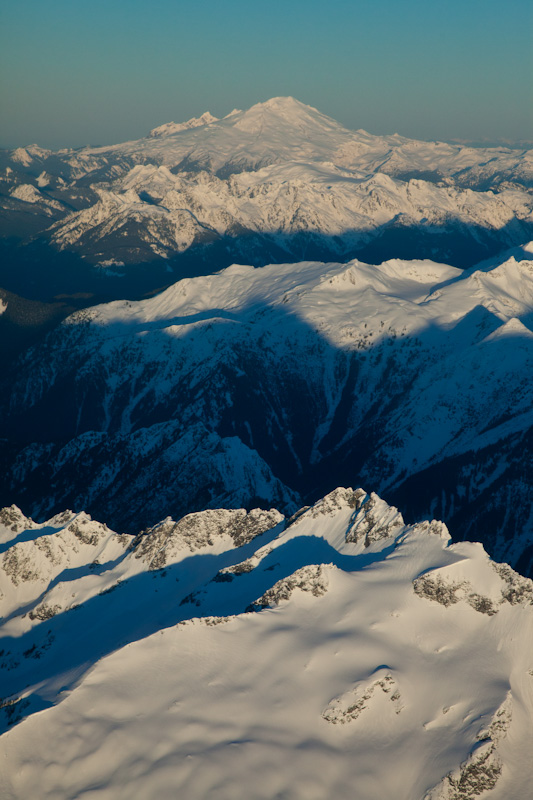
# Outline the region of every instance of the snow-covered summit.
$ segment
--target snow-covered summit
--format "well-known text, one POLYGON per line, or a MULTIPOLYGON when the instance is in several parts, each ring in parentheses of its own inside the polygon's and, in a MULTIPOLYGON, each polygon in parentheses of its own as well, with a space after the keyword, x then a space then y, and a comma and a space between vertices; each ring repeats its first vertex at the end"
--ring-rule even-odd
POLYGON ((381 324, 380 313, 389 320, 394 317, 396 330, 413 335, 431 324, 447 328, 454 326, 481 305, 493 314, 500 323, 515 317, 528 319, 533 310, 533 261, 511 259, 490 268, 463 271, 449 265, 426 261, 389 260, 379 265, 368 265, 356 260, 345 264, 324 264, 320 262, 301 262, 297 264, 274 264, 261 268, 235 264, 215 274, 179 281, 155 297, 137 302, 120 301, 95 307, 72 316, 65 324, 76 324, 80 318, 107 327, 117 323, 126 327, 136 323, 136 330, 148 330, 153 322, 175 327, 188 324, 200 314, 213 319, 220 312, 237 314, 252 320, 267 308, 289 311, 312 327, 319 329, 339 345, 349 346, 351 325, 356 325, 380 339, 388 335, 381 324))
POLYGON ((280 97, 252 106, 249 110, 235 111, 219 120, 207 115, 183 124, 174 123, 154 129, 146 139, 102 148, 86 148, 85 152, 94 156, 117 153, 145 158, 157 158, 160 163, 173 166, 186 159, 187 163, 201 165, 211 171, 230 168, 234 171, 241 169, 251 170, 267 164, 278 163, 297 157, 303 160, 330 160, 332 154, 352 133, 333 120, 311 107, 291 98, 280 97))
POLYGON ((25 203, 38 204, 42 207, 57 210, 62 210, 62 204, 45 196, 36 187, 31 184, 19 184, 10 191, 10 196, 25 203))
POLYGON ((363 130, 351 131, 318 110, 291 97, 276 97, 242 111, 236 110, 219 120, 205 114, 186 123, 158 127, 145 139, 99 148, 84 148, 79 155, 103 156, 119 153, 124 156, 134 154, 137 159, 157 158, 160 163, 175 166, 186 160, 187 164, 200 164, 211 171, 244 169, 252 170, 265 165, 293 160, 330 162, 351 168, 356 167, 369 173, 379 170, 393 175, 409 173, 434 180, 458 175, 466 186, 477 180, 490 181, 492 173, 509 170, 509 178, 523 168, 530 174, 533 168, 526 154, 519 151, 483 151, 473 148, 436 142, 423 142, 396 135, 375 136, 363 130), (476 170, 476 177, 467 178, 471 170, 476 170))
POLYGON ((527 800, 533 776, 529 747, 533 730, 533 662, 529 645, 533 631, 533 583, 489 559, 480 544, 451 544, 446 527, 435 520, 411 524, 373 492, 340 488, 286 520, 276 511, 213 510, 161 523, 135 537, 119 535, 84 515, 65 514, 41 524, 3 528, 17 511, 0 512, 0 580, 3 613, 0 654, 3 694, 0 712, 1 795, 16 800, 34 796, 65 800, 97 790, 101 798, 206 797, 228 800, 252 795, 257 800, 289 795, 296 800, 352 797, 356 785, 358 800, 395 796, 400 800, 509 800, 527 800))
POLYGON ((208 112, 186 122, 161 124, 142 139, 101 147, 89 147, 53 153, 32 146, 7 155, 2 203, 9 231, 20 224, 25 239, 42 231, 55 248, 76 250, 92 264, 158 262, 164 272, 168 260, 190 249, 200 264, 206 261, 204 250, 219 245, 236 260, 299 260, 312 250, 314 258, 342 260, 357 256, 375 261, 396 255, 445 259, 464 254, 460 266, 468 266, 500 250, 523 244, 533 232, 533 206, 529 189, 533 182, 533 153, 502 148, 482 150, 439 142, 421 142, 394 134, 375 136, 362 129, 353 132, 316 109, 290 97, 275 97, 217 119, 208 112), (138 165, 148 168, 166 167, 169 171, 167 192, 153 196, 149 168, 144 186, 140 174, 136 174, 137 194, 129 206, 114 202, 138 165), (12 189, 30 183, 63 204, 56 209, 37 202, 31 212, 13 201, 12 189), (106 220, 100 200, 104 191, 109 197, 106 220), (57 225, 50 226, 50 216, 61 217, 57 225), (400 243, 401 254, 391 247, 400 243))
POLYGON ((332 130, 339 129, 340 125, 332 119, 322 114, 318 110, 291 97, 276 97, 256 104, 246 111, 235 109, 220 120, 207 111, 198 118, 192 118, 184 123, 169 122, 152 129, 146 138, 159 138, 173 135, 185 131, 218 122, 229 122, 236 127, 244 131, 266 135, 265 125, 269 127, 286 123, 292 126, 304 127, 308 130, 309 136, 313 135, 317 126, 326 127, 332 130))
POLYGON ((36 159, 41 160, 51 155, 52 151, 41 147, 36 144, 32 144, 25 147, 21 147, 17 148, 11 152, 11 157, 14 162, 26 167, 27 167, 36 159))
POLYGON ((219 120, 209 112, 205 112, 200 117, 191 119, 183 123, 178 123, 172 122, 163 124, 151 130, 147 138, 158 138, 172 135, 181 131, 187 130, 210 124, 219 120))
POLYGON ((275 97, 263 102, 257 103, 245 111, 232 115, 232 121, 236 128, 254 133, 260 133, 267 136, 269 127, 288 125, 295 128, 305 129, 310 139, 319 131, 330 132, 338 132, 342 126, 331 118, 323 114, 315 108, 299 101, 292 97, 275 97))

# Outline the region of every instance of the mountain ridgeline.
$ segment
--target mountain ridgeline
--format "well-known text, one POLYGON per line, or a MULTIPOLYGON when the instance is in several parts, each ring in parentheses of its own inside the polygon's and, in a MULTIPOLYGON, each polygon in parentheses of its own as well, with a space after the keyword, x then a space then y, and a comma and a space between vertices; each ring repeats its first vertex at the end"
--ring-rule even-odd
POLYGON ((454 537, 481 539, 492 554, 530 574, 533 568, 533 524, 531 518, 531 354, 533 199, 533 152, 502 148, 484 149, 351 131, 294 98, 276 98, 218 119, 207 113, 185 123, 168 123, 153 129, 146 138, 112 146, 50 152, 35 145, 3 153, 0 166, 0 199, 4 229, 0 325, 2 380, 0 436, 1 502, 15 502, 38 519, 67 507, 84 509, 128 532, 170 513, 176 516, 206 508, 272 505, 288 513, 344 482, 369 484, 415 519, 436 515, 448 522, 454 537))
POLYGON ((392 258, 431 258, 464 268, 533 238, 531 188, 533 184, 533 152, 500 148, 482 149, 436 142, 421 142, 398 136, 374 136, 362 130, 352 132, 321 113, 291 98, 276 98, 218 119, 207 113, 186 123, 169 123, 152 130, 146 138, 113 146, 51 152, 35 145, 0 154, 0 206, 2 210, 0 287, 36 300, 52 300, 56 294, 91 292, 99 299, 137 297, 185 277, 212 273, 235 262, 256 265, 304 260, 347 261, 355 257, 373 264, 392 258))
POLYGON ((289 514, 347 479, 363 479, 418 519, 440 515, 455 537, 482 540, 493 556, 531 572, 533 533, 530 515, 532 450, 531 380, 533 361, 533 261, 521 255, 466 271, 428 261, 388 261, 378 267, 355 261, 346 265, 311 262, 256 268, 236 265, 212 276, 183 280, 150 300, 116 302, 76 312, 19 360, 11 388, 2 405, 2 457, 7 468, 0 503, 15 502, 39 520, 66 507, 83 508, 117 528, 132 531, 169 513, 176 517, 205 508, 274 506, 289 514))
POLYGON ((333 797, 366 800, 394 796, 401 800, 527 800, 533 776, 530 747, 533 724, 533 667, 530 644, 533 631, 533 582, 489 558, 480 544, 452 543, 442 522, 406 523, 397 509, 361 489, 339 488, 287 520, 277 510, 208 510, 176 520, 169 517, 137 535, 119 534, 83 513, 63 512, 38 525, 14 506, 0 510, 0 669, 3 689, 0 716, 0 752, 5 763, 0 775, 0 795, 15 800, 38 797, 68 800, 96 793, 104 800, 170 797, 271 800, 274 796, 303 800, 333 797))
POLYGON ((4 798, 206 798, 412 800, 526 800, 531 796, 533 567, 533 150, 469 147, 351 131, 294 98, 276 98, 216 120, 209 112, 185 122, 160 124, 137 142, 52 152, 33 145, 0 154, 0 676, 0 795, 4 798))

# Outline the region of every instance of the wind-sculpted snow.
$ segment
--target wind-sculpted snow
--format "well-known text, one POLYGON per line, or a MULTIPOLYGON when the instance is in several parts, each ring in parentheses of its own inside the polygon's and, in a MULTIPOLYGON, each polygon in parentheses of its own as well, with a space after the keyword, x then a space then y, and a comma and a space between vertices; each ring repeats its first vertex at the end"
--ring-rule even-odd
MULTIPOLYGON (((6 479, 1 496, 41 520, 65 507, 81 508, 133 533, 170 513, 176 518, 205 508, 271 506, 289 514, 339 483, 364 479, 415 519, 438 515, 447 521, 455 538, 481 539, 495 558, 519 566, 524 575, 532 573, 532 475, 533 261, 511 257, 465 271, 429 261, 391 261, 373 267, 354 260, 346 265, 311 262, 255 268, 237 264, 214 275, 182 281, 149 300, 116 302, 75 313, 19 362, 11 393, 2 408, 6 479)), ((379 540, 382 513, 377 507, 351 534, 356 542, 379 540)))
POLYGON ((512 697, 510 692, 494 716, 487 730, 480 731, 477 737, 480 744, 456 770, 448 775, 431 791, 427 793, 424 800, 473 800, 480 796, 491 796, 486 792, 491 792, 499 781, 503 768, 503 763, 497 751, 497 745, 506 735, 512 721, 512 697))
POLYGON ((84 514, 66 513, 36 524, 13 506, 0 513, 2 616, 0 655, 3 695, 0 705, 2 771, 0 781, 1 797, 72 799, 95 792, 102 798, 199 797, 270 799, 279 795, 301 800, 329 797, 364 800, 393 796, 401 800, 527 799, 533 775, 529 750, 533 727, 533 662, 529 645, 533 631, 533 605, 521 578, 506 565, 494 565, 479 544, 453 544, 443 523, 405 524, 396 510, 364 490, 339 489, 287 520, 274 511, 212 510, 161 523, 135 536, 118 534, 84 514), (462 596, 444 604, 428 584, 461 586, 462 596), (22 548, 39 578, 22 577, 27 567, 5 567, 22 548), (494 613, 484 613, 464 599, 476 595, 493 603, 494 613), (366 539, 353 533, 378 529, 380 535, 366 539))

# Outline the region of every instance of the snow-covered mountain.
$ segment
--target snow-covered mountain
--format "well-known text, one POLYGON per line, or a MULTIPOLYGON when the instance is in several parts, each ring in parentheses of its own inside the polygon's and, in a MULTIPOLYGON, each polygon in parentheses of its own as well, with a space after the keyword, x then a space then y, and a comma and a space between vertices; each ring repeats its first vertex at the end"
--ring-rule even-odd
POLYGON ((226 240, 242 240, 241 250, 270 246, 287 253, 313 247, 345 257, 358 248, 383 246, 380 240, 394 232, 412 233, 423 227, 425 237, 434 237, 435 250, 443 247, 440 239, 444 230, 448 255, 466 253, 460 266, 465 266, 477 248, 480 255, 525 241, 533 227, 533 200, 515 189, 502 191, 497 194, 437 185, 420 180, 400 181, 381 173, 369 175, 329 164, 291 162, 261 168, 252 173, 244 172, 223 180, 204 171, 193 175, 172 174, 166 166, 138 166, 106 188, 97 188, 98 202, 53 224, 49 230, 51 241, 60 249, 71 248, 98 263, 110 254, 124 263, 150 260, 157 256, 168 258, 202 244, 226 240))
POLYGON ((530 747, 533 730, 533 583, 489 559, 480 544, 452 544, 442 522, 406 524, 396 509, 362 490, 338 489, 287 521, 276 511, 213 510, 162 522, 136 536, 116 533, 82 513, 65 512, 37 525, 13 506, 0 512, 0 585, 3 622, 0 661, 2 678, 0 794, 7 800, 64 800, 93 795, 105 800, 171 797, 271 800, 274 796, 303 800, 396 797, 400 800, 528 800, 533 777, 530 747))
POLYGON ((7 471, 0 502, 15 502, 39 520, 68 506, 86 510, 113 525, 132 531, 170 513, 176 516, 207 508, 270 505, 289 513, 341 483, 368 483, 415 519, 437 516, 447 521, 454 537, 482 540, 492 556, 530 573, 533 565, 532 483, 533 265, 530 248, 466 271, 435 262, 393 260, 374 267, 354 260, 346 265, 311 262, 256 268, 236 265, 211 276, 180 281, 156 297, 138 302, 116 302, 75 313, 19 361, 10 393, 3 398, 0 452, 7 471))
MULTIPOLYGON (((221 120, 207 113, 184 123, 168 123, 153 129, 146 138, 117 145, 51 152, 32 146, 4 153, 0 162, 0 199, 4 236, 43 241, 56 250, 78 253, 101 274, 131 275, 131 265, 151 264, 153 288, 161 286, 166 273, 180 277, 186 268, 206 273, 239 260, 256 265, 307 258, 344 261, 356 257, 376 263, 391 257, 430 257, 467 267, 506 248, 526 242, 533 236, 533 152, 501 148, 481 149, 348 130, 330 118, 292 98, 274 98, 244 111, 235 110, 221 120)), ((20 286, 8 285, 10 290, 21 293, 20 286)))
POLYGON ((0 795, 4 798, 167 798, 266 799, 530 800, 533 717, 533 583, 512 570, 533 576, 533 150, 483 149, 352 131, 294 98, 276 98, 218 119, 210 115, 156 126, 143 140, 54 152, 33 145, 0 154, 0 505, 0 676, 0 795), (337 487, 364 484, 378 494, 337 487))
POLYGON ((533 180, 533 151, 514 151, 504 148, 481 149, 435 142, 423 142, 399 136, 374 136, 363 130, 351 131, 317 110, 290 97, 278 97, 255 105, 246 111, 235 110, 221 120, 216 120, 209 114, 183 124, 194 131, 178 128, 175 136, 163 142, 153 142, 152 137, 110 147, 86 148, 81 151, 87 157, 109 156, 116 153, 162 164, 175 168, 182 165, 225 175, 244 171, 253 171, 264 166, 300 161, 309 162, 330 162, 337 166, 359 169, 367 173, 384 172, 392 176, 403 178, 417 177, 434 181, 448 179, 460 185, 486 189, 507 181, 531 187, 533 180), (198 127, 198 122, 204 118, 207 123, 198 127))
POLYGON ((363 130, 351 131, 317 110, 290 97, 278 97, 255 105, 245 111, 235 110, 222 119, 217 119, 208 112, 184 123, 167 123, 152 130, 146 138, 110 146, 63 150, 53 153, 35 145, 11 151, 10 159, 26 168, 40 164, 53 156, 71 170, 72 179, 98 171, 102 164, 117 156, 131 158, 138 163, 159 163, 174 168, 184 164, 212 172, 253 171, 263 166, 293 161, 331 162, 339 166, 352 167, 359 165, 366 172, 382 171, 395 176, 414 171, 433 179, 448 178, 461 181, 466 185, 499 184, 503 179, 530 186, 533 178, 533 152, 502 148, 478 148, 435 142, 423 142, 399 136, 374 136, 363 130))
POLYGON ((159 138, 169 136, 182 131, 203 126, 217 121, 219 120, 208 112, 206 112, 198 118, 193 118, 183 123, 177 123, 173 122, 164 124, 152 129, 148 135, 151 138, 159 138))

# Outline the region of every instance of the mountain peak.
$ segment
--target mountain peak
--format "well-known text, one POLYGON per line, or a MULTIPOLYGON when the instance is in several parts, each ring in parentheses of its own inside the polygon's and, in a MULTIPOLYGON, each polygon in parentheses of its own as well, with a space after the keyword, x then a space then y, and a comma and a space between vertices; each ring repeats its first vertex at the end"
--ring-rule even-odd
POLYGON ((277 96, 265 101, 253 105, 244 114, 255 113, 268 112, 285 116, 288 115, 303 115, 314 117, 318 115, 321 117, 325 116, 315 108, 304 103, 291 96, 277 96))
POLYGON ((303 103, 292 96, 277 96, 256 104, 251 108, 260 107, 274 109, 294 109, 296 108, 316 111, 316 109, 303 103))
POLYGON ((186 122, 180 123, 171 122, 163 124, 151 130, 147 138, 159 138, 169 136, 182 131, 203 126, 218 121, 218 118, 214 116, 208 111, 197 118, 192 118, 186 122))
POLYGON ((107 798, 117 796, 117 773, 125 797, 242 797, 241 787, 259 778, 256 800, 277 796, 310 797, 308 786, 316 787, 315 797, 349 797, 354 784, 364 788, 358 797, 385 797, 401 776, 401 798, 500 797, 525 798, 532 770, 524 749, 533 732, 530 647, 533 630, 533 584, 504 564, 492 563, 479 543, 450 544, 446 526, 433 520, 407 526, 399 513, 372 492, 339 488, 287 521, 277 510, 211 509, 164 521, 139 534, 119 534, 86 516, 66 513, 40 524, 26 519, 19 530, 0 524, 4 555, 0 567, 4 648, 0 717, 3 796, 21 800, 42 795, 43 778, 56 800, 87 796, 96 784, 107 798), (153 730, 164 731, 165 757, 153 742, 153 730), (110 757, 94 758, 94 742, 110 757))
POLYGON ((272 125, 277 129, 284 125, 294 128, 306 129, 306 135, 320 131, 320 133, 336 131, 343 128, 340 124, 331 118, 323 114, 315 108, 305 104, 290 96, 285 97, 275 97, 263 102, 258 103, 250 107, 247 111, 235 116, 234 127, 253 133, 258 133, 272 125))

